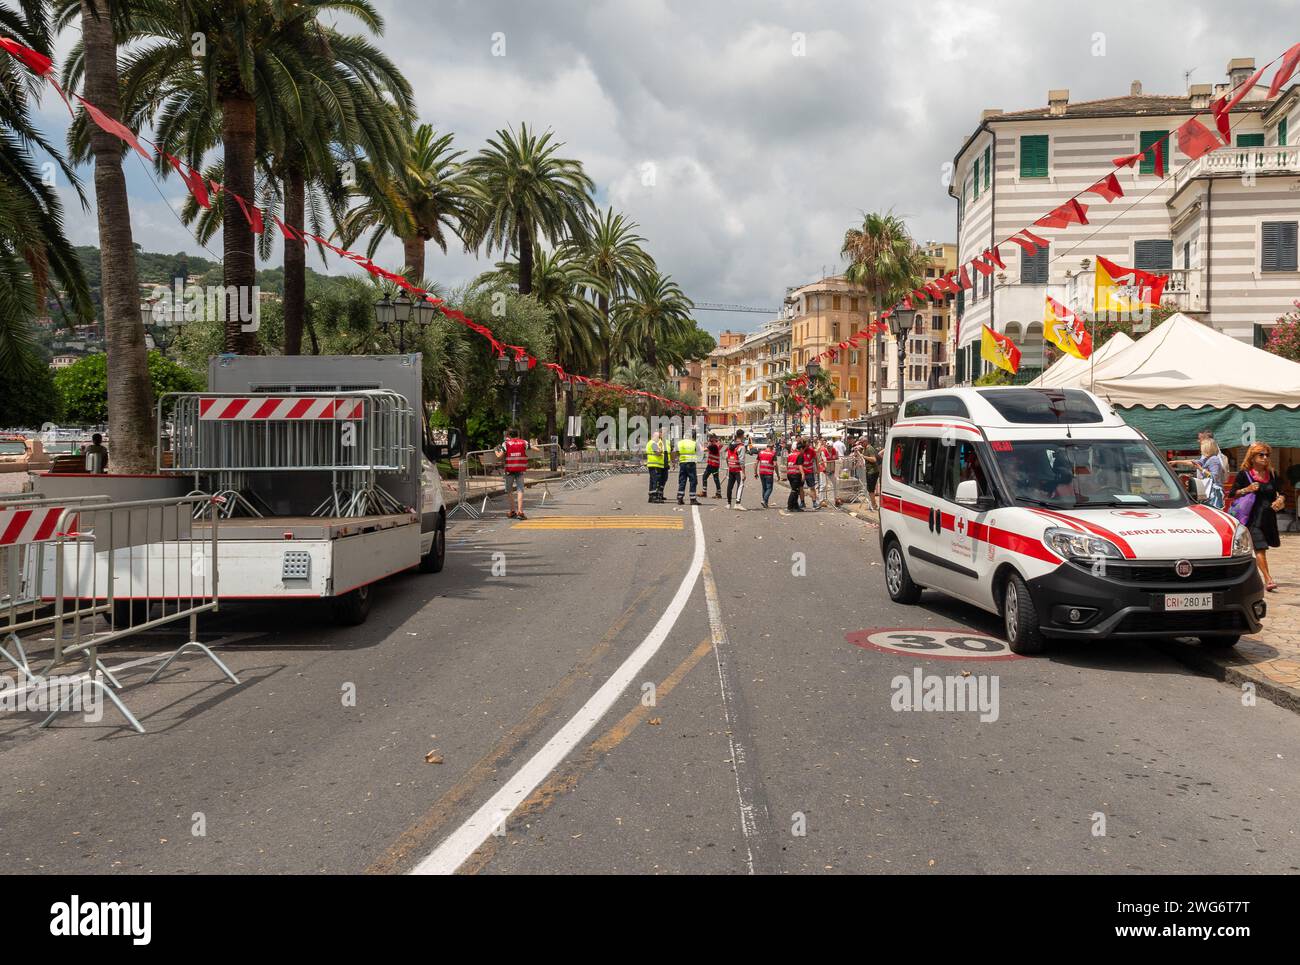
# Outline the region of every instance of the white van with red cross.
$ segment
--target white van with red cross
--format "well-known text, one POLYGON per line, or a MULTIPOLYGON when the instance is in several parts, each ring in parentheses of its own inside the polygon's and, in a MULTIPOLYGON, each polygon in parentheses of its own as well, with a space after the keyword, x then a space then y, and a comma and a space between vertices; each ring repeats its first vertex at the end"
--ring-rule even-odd
POLYGON ((1213 647, 1233 647, 1242 634, 1258 632, 1267 607, 1249 532, 1228 514, 1193 501, 1146 437, 1121 419, 1104 401, 1084 390, 992 387, 928 391, 907 400, 888 437, 881 477, 880 535, 887 590, 894 602, 913 604, 928 587, 1003 616, 1010 649, 1021 654, 1041 652, 1048 638, 1088 639, 1192 636, 1213 647))

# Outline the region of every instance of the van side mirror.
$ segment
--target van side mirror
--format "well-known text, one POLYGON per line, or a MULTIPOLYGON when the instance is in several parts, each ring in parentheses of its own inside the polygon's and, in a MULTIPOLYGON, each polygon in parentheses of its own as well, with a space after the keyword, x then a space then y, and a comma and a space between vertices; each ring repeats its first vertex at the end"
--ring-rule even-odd
POLYGON ((960 481, 957 486, 955 496, 955 502, 960 505, 969 507, 979 510, 985 510, 993 507, 994 500, 989 496, 980 496, 978 482, 972 479, 960 481))

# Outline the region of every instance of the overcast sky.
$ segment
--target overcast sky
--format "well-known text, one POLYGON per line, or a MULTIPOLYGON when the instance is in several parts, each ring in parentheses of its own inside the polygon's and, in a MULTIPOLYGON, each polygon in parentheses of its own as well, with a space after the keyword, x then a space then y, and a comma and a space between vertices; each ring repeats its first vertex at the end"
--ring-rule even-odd
MULTIPOLYGON (((523 122, 553 130, 596 182, 600 206, 612 204, 638 222, 654 256, 694 300, 777 308, 785 289, 838 269, 841 235, 866 210, 893 210, 906 218, 917 240, 955 240, 955 204, 944 190, 944 168, 987 106, 1013 110, 1044 105, 1049 88, 1069 87, 1072 101, 1125 94, 1136 78, 1148 93, 1182 93, 1188 69, 1191 83, 1220 83, 1229 58, 1252 55, 1261 64, 1300 38, 1300 0, 1219 2, 930 2, 615 0, 374 0, 387 22, 382 44, 413 84, 421 119, 456 135, 457 145, 472 153, 498 128, 523 122), (504 34, 504 56, 494 55, 494 34, 504 34)), ((135 239, 148 251, 205 253, 174 215, 185 190, 174 176, 157 188, 137 161, 127 157, 135 239)), ((427 275, 450 286, 469 279, 497 260, 429 247, 427 275)), ((755 328, 763 316, 699 312, 700 324, 712 331, 755 328)), ((68 200, 69 231, 77 243, 97 242, 95 219, 68 200)), ((68 114, 56 97, 41 106, 48 130, 61 144, 68 114)), ((395 241, 380 250, 379 263, 399 268, 401 248, 395 241)), ((313 253, 312 268, 346 271, 336 258, 324 267, 313 253)))

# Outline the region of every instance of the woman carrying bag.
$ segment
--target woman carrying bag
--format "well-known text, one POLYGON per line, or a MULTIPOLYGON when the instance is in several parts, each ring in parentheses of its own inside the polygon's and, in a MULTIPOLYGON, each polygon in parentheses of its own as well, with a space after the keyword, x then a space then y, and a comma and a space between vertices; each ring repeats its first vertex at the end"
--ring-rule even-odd
POLYGON ((1277 591, 1278 585, 1271 577, 1266 556, 1268 548, 1280 546, 1280 540, 1276 513, 1286 505, 1280 490, 1280 481, 1271 465, 1271 448, 1264 443, 1256 442, 1249 447, 1231 490, 1233 499, 1232 514, 1248 528, 1251 534, 1258 566, 1268 591, 1277 591))

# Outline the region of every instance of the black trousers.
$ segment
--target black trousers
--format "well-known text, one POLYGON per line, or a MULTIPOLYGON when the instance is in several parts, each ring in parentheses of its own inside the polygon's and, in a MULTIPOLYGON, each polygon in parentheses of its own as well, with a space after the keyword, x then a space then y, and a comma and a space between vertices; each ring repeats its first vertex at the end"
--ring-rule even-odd
POLYGON ((707 493, 707 485, 708 479, 712 476, 714 480, 717 494, 721 495, 720 466, 708 466, 703 475, 700 485, 700 489, 701 493, 707 493))
POLYGON ((796 474, 791 474, 788 478, 790 489, 790 494, 787 503, 787 510, 794 511, 800 509, 800 498, 802 487, 802 479, 800 475, 796 474))

